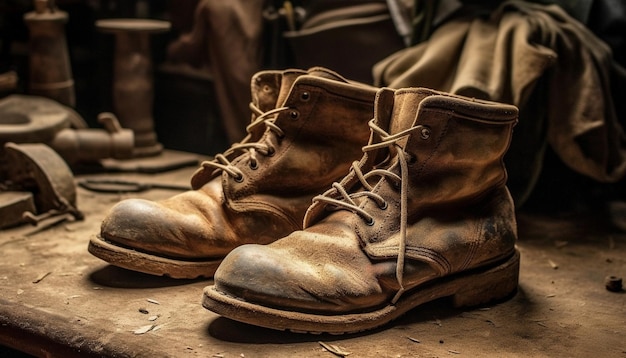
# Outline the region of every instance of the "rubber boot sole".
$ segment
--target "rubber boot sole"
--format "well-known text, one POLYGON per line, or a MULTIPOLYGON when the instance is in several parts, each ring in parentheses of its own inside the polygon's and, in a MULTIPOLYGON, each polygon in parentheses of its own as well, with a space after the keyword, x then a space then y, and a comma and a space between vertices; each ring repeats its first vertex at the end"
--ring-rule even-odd
POLYGON ((163 257, 119 246, 106 241, 99 236, 91 238, 88 247, 88 251, 93 255, 115 266, 144 273, 160 276, 166 276, 178 279, 193 279, 203 277, 208 278, 212 278, 223 258, 215 259, 189 261, 163 257))
POLYGON ((497 266, 455 274, 415 288, 407 292, 393 305, 369 312, 331 315, 296 312, 266 307, 238 299, 216 290, 214 286, 205 286, 202 305, 206 308, 225 317, 242 322, 271 329, 284 330, 300 333, 319 333, 342 334, 359 332, 372 329, 388 323, 414 308, 425 303, 444 297, 451 297, 454 307, 475 306, 504 299, 511 296, 517 291, 518 283, 520 254, 517 250, 510 258, 497 266))

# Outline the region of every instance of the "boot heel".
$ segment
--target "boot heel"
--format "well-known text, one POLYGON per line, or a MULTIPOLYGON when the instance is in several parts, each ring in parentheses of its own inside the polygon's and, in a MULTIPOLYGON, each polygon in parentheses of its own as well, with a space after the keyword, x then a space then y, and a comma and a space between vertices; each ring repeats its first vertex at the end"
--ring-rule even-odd
POLYGON ((520 256, 519 251, 516 250, 515 254, 507 261, 489 270, 466 277, 455 293, 452 297, 452 304, 456 307, 461 307, 476 306, 506 298, 514 294, 517 290, 519 278, 519 268, 520 256))

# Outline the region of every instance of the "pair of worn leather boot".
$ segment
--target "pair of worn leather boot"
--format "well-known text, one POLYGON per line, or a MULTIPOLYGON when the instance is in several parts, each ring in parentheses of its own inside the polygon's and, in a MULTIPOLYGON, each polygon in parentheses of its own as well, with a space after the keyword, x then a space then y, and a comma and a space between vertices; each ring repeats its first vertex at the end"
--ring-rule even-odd
POLYGON ((456 305, 475 305, 508 296, 516 290, 519 270, 519 254, 515 247, 517 232, 513 202, 506 186, 507 176, 503 161, 518 114, 514 106, 471 99, 422 88, 380 89, 349 81, 327 69, 315 68, 305 71, 262 71, 252 78, 253 116, 246 139, 203 165, 192 177, 193 190, 157 203, 130 198, 115 205, 102 224, 101 234, 90 241, 89 252, 115 265, 147 273, 184 278, 214 275, 214 284, 204 289, 203 305, 210 310, 239 321, 281 330, 340 333, 361 331, 382 325, 423 303, 450 295, 456 305))

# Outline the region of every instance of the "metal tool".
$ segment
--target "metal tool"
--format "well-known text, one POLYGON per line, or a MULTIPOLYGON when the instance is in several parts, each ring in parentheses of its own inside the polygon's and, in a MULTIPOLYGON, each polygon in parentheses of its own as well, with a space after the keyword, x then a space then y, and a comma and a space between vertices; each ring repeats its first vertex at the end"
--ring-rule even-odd
POLYGON ((75 90, 64 27, 68 20, 68 14, 55 6, 54 1, 42 0, 34 0, 35 11, 25 14, 24 19, 29 29, 29 43, 30 47, 29 58, 29 93, 50 98, 70 107, 75 107, 75 90))
POLYGON ((153 102, 153 91, 152 64, 150 48, 150 34, 168 31, 171 25, 167 21, 144 19, 104 19, 96 21, 96 27, 102 32, 114 34, 116 44, 114 58, 113 91, 113 102, 114 112, 119 118, 121 124, 125 127, 133 130, 135 137, 135 144, 134 157, 141 157, 157 155, 162 152, 163 147, 157 140, 152 112, 153 102))
POLYGON ((22 213, 22 222, 29 222, 35 225, 44 220, 57 216, 72 217, 76 220, 81 220, 85 217, 78 209, 76 205, 76 192, 73 174, 65 162, 56 152, 46 145, 38 143, 30 144, 5 143, 0 164, 0 177, 4 180, 3 187, 7 190, 11 191, 32 192, 36 211, 27 210, 22 213))
POLYGON ((191 190, 191 186, 171 184, 162 183, 131 181, 112 179, 86 179, 76 182, 81 187, 91 191, 103 193, 132 193, 143 192, 152 189, 156 189, 177 190, 184 191, 191 190))
POLYGON ((44 143, 56 151, 64 160, 70 164, 81 162, 96 162, 104 158, 128 159, 132 157, 133 153, 134 136, 132 130, 121 127, 116 117, 110 113, 101 113, 97 118, 105 129, 87 128, 81 116, 70 108, 51 99, 38 96, 14 94, 0 100, 0 152, 2 152, 1 146, 9 142, 18 143, 44 143))

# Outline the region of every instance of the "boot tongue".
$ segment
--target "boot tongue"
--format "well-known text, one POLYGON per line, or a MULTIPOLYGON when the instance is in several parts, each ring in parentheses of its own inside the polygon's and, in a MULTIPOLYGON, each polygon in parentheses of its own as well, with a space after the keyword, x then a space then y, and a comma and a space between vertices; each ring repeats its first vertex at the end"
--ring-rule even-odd
POLYGON ((314 77, 324 78, 341 82, 348 83, 348 80, 337 73, 331 70, 321 67, 313 67, 306 71, 293 69, 294 70, 285 70, 282 75, 282 79, 276 103, 276 107, 282 106, 289 94, 296 79, 303 75, 308 75, 314 77))
POLYGON ((282 106, 289 94, 293 85, 297 78, 307 73, 301 70, 285 70, 282 74, 281 84, 280 86, 276 103, 276 108, 282 106))
MULTIPOLYGON (((416 126, 420 109, 421 102, 427 97, 440 94, 439 92, 424 88, 408 88, 396 90, 387 88, 383 88, 378 91, 376 99, 374 112, 375 123, 379 128, 390 136, 398 134, 416 126)), ((367 159, 362 169, 369 170, 376 168, 385 168, 389 169, 396 161, 395 151, 391 151, 386 146, 382 148, 368 152, 367 159)), ((413 133, 394 140, 394 142, 402 148, 406 148, 408 142, 413 133)), ((374 130, 370 139, 370 144, 376 144, 384 140, 374 130)))
POLYGON ((337 73, 333 71, 323 67, 313 67, 308 69, 308 74, 312 76, 324 78, 341 82, 348 83, 349 81, 345 78, 337 73))
POLYGON ((436 91, 424 88, 409 88, 397 90, 394 96, 393 110, 390 121, 388 134, 395 134, 415 126, 419 110, 420 104, 425 97, 440 94, 436 91))

